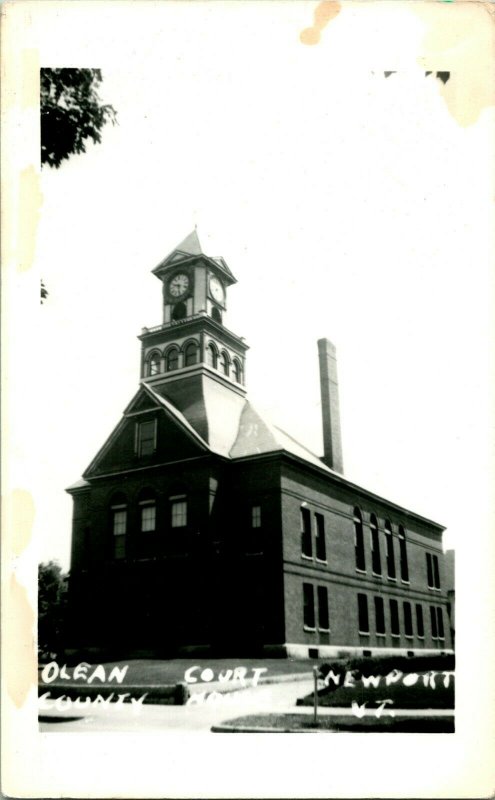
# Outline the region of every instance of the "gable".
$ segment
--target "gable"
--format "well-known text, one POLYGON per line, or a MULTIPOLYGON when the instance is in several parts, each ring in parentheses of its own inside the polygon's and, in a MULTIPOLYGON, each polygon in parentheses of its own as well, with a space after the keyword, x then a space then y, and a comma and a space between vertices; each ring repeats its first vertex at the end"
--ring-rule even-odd
POLYGON ((180 412, 174 413, 172 408, 165 407, 152 396, 147 387, 143 386, 127 408, 122 419, 102 447, 84 474, 84 479, 104 474, 131 470, 193 458, 208 452, 208 447, 181 417, 180 412))

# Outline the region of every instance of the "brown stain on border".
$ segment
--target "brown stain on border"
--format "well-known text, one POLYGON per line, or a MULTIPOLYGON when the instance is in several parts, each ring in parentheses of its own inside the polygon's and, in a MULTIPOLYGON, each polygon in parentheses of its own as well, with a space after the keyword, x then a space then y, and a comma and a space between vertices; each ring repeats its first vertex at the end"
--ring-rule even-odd
POLYGON ((303 30, 300 35, 300 40, 303 44, 310 45, 316 45, 320 40, 321 32, 329 22, 335 18, 340 13, 341 5, 338 0, 322 0, 315 9, 314 14, 314 25, 303 30))
POLYGON ((12 550, 15 556, 20 556, 23 551, 29 544, 31 539, 35 513, 35 506, 32 495, 29 491, 22 489, 14 489, 11 494, 11 521, 10 525, 12 550))
POLYGON ((18 238, 17 257, 17 269, 21 272, 28 270, 32 267, 35 255, 37 231, 40 215, 40 211, 43 201, 43 195, 40 188, 40 178, 32 164, 20 171, 19 180, 18 238))
POLYGON ((22 707, 32 686, 37 686, 37 661, 36 657, 34 635, 35 615, 28 598, 25 587, 21 585, 13 573, 8 586, 2 633, 5 641, 9 645, 3 649, 3 667, 6 687, 8 694, 17 708, 22 707))
POLYGON ((483 110, 495 104, 495 84, 493 80, 495 45, 495 10, 491 3, 466 1, 457 3, 411 3, 410 8, 426 26, 426 33, 418 63, 427 70, 437 71, 441 70, 450 71, 450 79, 444 84, 438 82, 440 92, 453 119, 463 128, 475 124, 483 110))

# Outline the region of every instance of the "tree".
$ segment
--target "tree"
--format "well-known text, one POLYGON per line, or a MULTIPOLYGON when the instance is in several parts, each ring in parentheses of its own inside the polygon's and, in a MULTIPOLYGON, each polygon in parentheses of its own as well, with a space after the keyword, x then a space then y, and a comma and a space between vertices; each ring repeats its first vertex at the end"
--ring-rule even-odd
POLYGON ((86 143, 90 139, 95 143, 101 143, 101 130, 108 121, 116 124, 116 111, 112 106, 102 104, 98 95, 98 88, 102 80, 101 71, 97 69, 81 68, 41 68, 40 73, 40 86, 41 164, 58 168, 64 159, 68 159, 71 154, 86 152, 86 143))
POLYGON ((63 573, 59 564, 55 561, 50 561, 38 565, 38 653, 41 658, 55 658, 58 654, 63 653, 66 621, 67 597, 67 574, 63 573))

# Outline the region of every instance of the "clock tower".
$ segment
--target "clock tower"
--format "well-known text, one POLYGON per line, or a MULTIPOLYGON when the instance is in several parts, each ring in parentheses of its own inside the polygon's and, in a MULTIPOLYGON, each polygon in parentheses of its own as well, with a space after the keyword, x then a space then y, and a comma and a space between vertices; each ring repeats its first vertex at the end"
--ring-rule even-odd
POLYGON ((142 344, 141 359, 141 380, 175 405, 203 438, 209 443, 208 418, 214 407, 221 408, 221 403, 238 404, 245 398, 245 355, 248 348, 243 339, 224 327, 223 318, 227 302, 227 289, 237 281, 223 258, 207 256, 203 252, 195 230, 172 251, 152 272, 162 283, 163 309, 163 323, 153 328, 144 328, 139 338, 142 344))

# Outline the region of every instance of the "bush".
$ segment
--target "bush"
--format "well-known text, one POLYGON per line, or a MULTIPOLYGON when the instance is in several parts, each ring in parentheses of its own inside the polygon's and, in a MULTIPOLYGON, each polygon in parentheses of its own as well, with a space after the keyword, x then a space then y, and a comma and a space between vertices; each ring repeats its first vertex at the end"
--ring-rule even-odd
POLYGON ((439 654, 408 656, 396 654, 375 657, 371 656, 361 657, 354 657, 344 661, 340 660, 320 665, 320 673, 324 678, 331 669, 336 673, 350 671, 356 672, 362 675, 385 675, 395 669, 399 670, 405 673, 410 672, 441 671, 450 671, 455 669, 455 654, 439 654))

